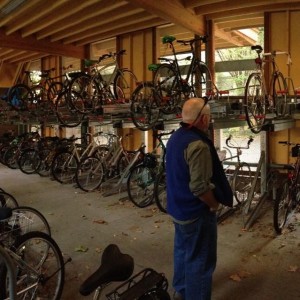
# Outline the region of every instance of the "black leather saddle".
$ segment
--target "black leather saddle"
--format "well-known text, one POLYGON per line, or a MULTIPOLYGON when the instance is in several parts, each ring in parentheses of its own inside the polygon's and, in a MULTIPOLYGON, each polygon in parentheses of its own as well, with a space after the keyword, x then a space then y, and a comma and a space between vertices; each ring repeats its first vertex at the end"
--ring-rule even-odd
POLYGON ((107 284, 111 282, 122 281, 129 279, 133 272, 134 266, 134 260, 130 255, 121 253, 121 252, 118 246, 114 244, 109 244, 104 250, 101 259, 101 263, 99 268, 90 276, 86 279, 80 287, 79 291, 81 295, 86 296, 90 294, 100 286, 107 284))

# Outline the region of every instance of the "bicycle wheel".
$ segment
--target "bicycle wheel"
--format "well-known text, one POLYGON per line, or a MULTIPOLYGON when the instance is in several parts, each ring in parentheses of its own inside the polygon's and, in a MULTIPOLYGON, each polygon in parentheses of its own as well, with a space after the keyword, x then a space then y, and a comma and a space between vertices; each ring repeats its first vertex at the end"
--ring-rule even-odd
MULTIPOLYGON (((33 231, 25 234, 19 237, 12 249, 16 256, 14 260, 16 264, 17 282, 16 292, 20 295, 22 299, 49 299, 56 300, 60 299, 63 291, 65 273, 63 257, 60 249, 55 241, 48 235, 42 232, 33 231)), ((0 299, 8 297, 8 288, 7 271, 6 266, 2 263, 0 267, 0 299)))
POLYGON ((150 129, 155 125, 158 120, 159 116, 159 108, 157 104, 158 96, 156 95, 156 91, 152 83, 144 82, 137 87, 134 91, 132 96, 130 109, 132 121, 137 128, 143 131, 146 131, 150 129))
POLYGON ((47 100, 50 102, 55 102, 58 96, 62 91, 64 86, 62 82, 52 82, 48 88, 47 91, 47 100))
POLYGON ((239 205, 243 205, 246 201, 248 197, 248 193, 250 192, 252 181, 252 176, 250 167, 247 163, 243 162, 236 167, 236 168, 233 175, 232 182, 232 188, 235 198, 239 205))
POLYGON ((30 103, 33 96, 31 90, 27 85, 23 84, 17 84, 10 88, 8 92, 7 99, 10 105, 16 110, 26 111, 28 108, 27 104, 30 103))
POLYGON ((14 196, 2 190, 0 192, 0 207, 8 207, 12 208, 17 207, 19 206, 17 201, 14 196))
POLYGON ((197 97, 206 97, 210 99, 211 98, 216 94, 215 86, 212 80, 211 72, 208 68, 203 62, 198 62, 200 63, 195 64, 192 70, 191 78, 191 82, 193 94, 192 96, 197 97))
POLYGON ((164 169, 160 171, 155 180, 154 189, 154 198, 157 206, 161 212, 166 213, 167 213, 167 197, 166 178, 166 173, 164 169))
POLYGON ((32 231, 36 231, 43 232, 51 237, 51 230, 48 222, 42 213, 35 209, 31 207, 24 206, 20 206, 12 209, 12 215, 5 223, 5 230, 0 232, 0 239, 6 246, 10 247, 15 241, 18 237, 24 234, 32 231))
POLYGON ((276 116, 284 116, 286 113, 287 105, 288 91, 288 87, 285 79, 282 73, 280 73, 280 72, 275 75, 273 83, 273 98, 276 116))
POLYGON ((39 155, 39 164, 37 165, 36 172, 38 174, 42 177, 47 177, 49 176, 51 172, 51 168, 52 158, 53 157, 52 152, 50 149, 43 149, 38 153, 39 155))
POLYGON ((79 94, 75 96, 76 92, 71 92, 70 95, 67 91, 63 91, 65 92, 60 93, 56 101, 55 105, 55 109, 56 115, 59 121, 63 126, 68 127, 76 127, 81 124, 84 118, 84 114, 80 113, 73 107, 72 103, 74 103, 75 99, 71 102, 70 98, 77 98, 76 99, 77 106, 79 106, 80 99, 79 94))
POLYGON ((285 181, 281 187, 277 190, 276 197, 274 204, 273 213, 273 224, 275 231, 277 234, 281 234, 284 227, 286 223, 289 211, 291 200, 290 198, 291 196, 289 192, 289 182, 285 181))
POLYGON ((130 173, 127 180, 127 190, 129 199, 139 208, 143 208, 150 205, 153 201, 153 195, 154 179, 153 172, 149 168, 142 165, 137 165, 131 169, 130 173))
POLYGON ((101 161, 99 158, 95 157, 88 157, 79 163, 75 177, 78 187, 84 191, 89 192, 98 189, 101 184, 103 180, 104 174, 103 166, 101 161))
POLYGON ((248 76, 245 91, 244 104, 245 110, 246 120, 250 129, 254 133, 258 133, 262 130, 265 120, 266 116, 265 97, 266 93, 264 88, 262 84, 262 79, 260 73, 253 73, 248 76))
POLYGON ((35 173, 37 168, 40 163, 40 157, 38 153, 35 149, 27 149, 23 151, 18 159, 18 164, 19 168, 23 173, 27 174, 31 174, 35 173))
POLYGON ((51 167, 51 171, 54 178, 56 180, 61 183, 72 183, 75 176, 78 165, 78 160, 69 152, 62 152, 55 155, 51 167))
POLYGON ((184 98, 183 92, 181 86, 179 82, 177 73, 174 69, 170 64, 161 64, 155 72, 153 81, 154 83, 156 94, 160 99, 159 103, 159 107, 161 111, 165 114, 172 114, 177 112, 182 105, 184 98))
POLYGON ((17 162, 19 151, 18 146, 10 146, 6 151, 4 155, 4 159, 5 165, 11 169, 16 169, 18 168, 18 164, 17 162))
POLYGON ((86 74, 82 74, 72 79, 69 89, 69 93, 70 97, 69 100, 73 108, 78 112, 82 114, 86 114, 94 111, 99 101, 100 97, 100 90, 97 82, 90 75, 86 74))
POLYGON ((133 92, 137 85, 137 79, 133 72, 129 70, 125 69, 124 70, 120 70, 114 80, 113 89, 114 95, 117 101, 118 102, 129 103, 133 92))

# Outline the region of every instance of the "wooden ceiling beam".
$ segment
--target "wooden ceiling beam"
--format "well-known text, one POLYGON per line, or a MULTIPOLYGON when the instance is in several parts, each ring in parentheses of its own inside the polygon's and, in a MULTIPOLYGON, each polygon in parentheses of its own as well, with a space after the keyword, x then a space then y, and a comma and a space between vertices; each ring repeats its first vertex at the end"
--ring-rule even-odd
POLYGON ((59 21, 64 19, 69 16, 81 11, 84 8, 100 1, 105 1, 103 0, 93 0, 76 2, 76 5, 74 5, 74 0, 70 0, 60 7, 59 11, 54 12, 46 16, 41 20, 37 21, 22 29, 22 37, 26 37, 47 27, 59 21))
POLYGON ((25 1, 19 8, 12 11, 4 16, 1 17, 0 23, 0 27, 4 26, 4 25, 10 21, 15 19, 22 15, 24 12, 25 14, 27 10, 29 10, 37 4, 41 0, 33 0, 31 1, 25 1))
POLYGON ((244 46, 244 45, 240 40, 233 36, 230 32, 226 32, 222 29, 219 29, 216 25, 215 32, 215 36, 224 40, 229 41, 234 45, 237 46, 244 46))
POLYGON ((221 12, 215 13, 209 13, 205 16, 207 20, 212 20, 223 19, 227 17, 229 18, 233 18, 235 16, 244 16, 248 14, 269 12, 278 11, 289 9, 289 10, 298 9, 300 8, 300 1, 297 1, 297 3, 290 3, 289 5, 285 4, 276 4, 251 7, 239 9, 227 10, 227 9, 221 12))
POLYGON ((46 54, 37 53, 39 54, 30 53, 32 54, 25 55, 22 57, 14 58, 7 61, 9 63, 15 64, 22 63, 26 61, 27 62, 36 60, 49 56, 46 54))
MULTIPOLYGON (((56 33, 60 36, 65 37, 65 34, 70 34, 71 31, 74 35, 75 28, 83 28, 87 26, 90 28, 97 26, 97 22, 102 19, 108 22, 112 21, 111 16, 117 13, 127 12, 133 9, 131 5, 123 1, 121 2, 111 3, 111 1, 107 1, 105 2, 100 2, 93 5, 85 8, 81 11, 75 15, 72 15, 57 22, 40 31, 37 35, 37 39, 41 39, 56 33), (106 17, 109 13, 109 18, 106 17)), ((142 9, 139 9, 140 12, 142 9)), ((58 38, 57 40, 62 38, 58 38)))
POLYGON ((4 31, 0 29, 0 45, 4 47, 9 48, 24 50, 33 51, 37 51, 54 55, 67 56, 81 58, 81 59, 85 58, 85 51, 84 47, 75 46, 71 45, 65 45, 58 43, 51 43, 46 40, 42 40, 38 41, 32 37, 23 38, 18 34, 15 33, 7 36, 4 31))
POLYGON ((72 43, 78 41, 83 40, 86 38, 100 34, 103 32, 110 31, 120 28, 126 27, 136 23, 137 21, 142 22, 150 20, 154 18, 154 17, 147 12, 144 11, 140 13, 127 18, 127 16, 120 19, 119 18, 117 22, 104 24, 98 27, 98 30, 95 29, 91 30, 86 30, 82 32, 78 33, 74 35, 70 35, 69 37, 65 38, 63 42, 66 44, 72 43))
POLYGON ((196 15, 203 15, 215 13, 220 13, 225 11, 223 10, 230 11, 238 9, 244 9, 247 13, 247 9, 255 7, 264 6, 283 5, 287 8, 287 3, 289 3, 288 6, 293 3, 299 3, 299 0, 277 0, 275 4, 273 0, 253 0, 249 1, 231 0, 226 0, 228 1, 217 3, 212 3, 207 5, 201 6, 194 8, 196 15))
POLYGON ((202 1, 196 0, 184 0, 182 1, 185 8, 193 8, 210 4, 214 4, 220 2, 224 2, 227 0, 200 0, 202 1))
POLYGON ((7 27, 6 34, 8 35, 32 23, 37 20, 40 22, 42 22, 44 16, 45 16, 52 13, 50 12, 58 8, 58 9, 69 0, 61 0, 59 1, 44 1, 37 3, 39 4, 34 7, 34 14, 30 11, 25 12, 21 15, 14 19, 13 22, 10 22, 7 27))
POLYGON ((167 21, 180 25, 185 28, 186 28, 196 34, 201 35, 206 33, 204 16, 197 16, 191 12, 186 9, 179 0, 164 0, 160 1, 138 0, 127 0, 130 2, 135 4, 139 7, 143 8, 147 11, 167 21))
POLYGON ((160 18, 155 18, 151 20, 143 22, 138 22, 129 26, 124 26, 116 29, 101 33, 97 35, 81 40, 80 40, 75 44, 82 45, 83 45, 110 38, 113 36, 116 36, 125 34, 145 29, 165 24, 163 20, 160 18))
POLYGON ((127 23, 127 19, 134 18, 137 20, 138 16, 144 16, 149 14, 138 8, 137 9, 129 10, 124 9, 124 6, 110 13, 110 18, 108 19, 104 17, 102 18, 97 16, 88 20, 88 22, 84 22, 77 25, 72 28, 72 34, 69 29, 64 30, 55 34, 51 37, 51 41, 57 41, 72 36, 88 31, 94 33, 96 33, 93 28, 99 28, 99 30, 104 31, 103 26, 113 23, 111 22, 123 25, 127 23))

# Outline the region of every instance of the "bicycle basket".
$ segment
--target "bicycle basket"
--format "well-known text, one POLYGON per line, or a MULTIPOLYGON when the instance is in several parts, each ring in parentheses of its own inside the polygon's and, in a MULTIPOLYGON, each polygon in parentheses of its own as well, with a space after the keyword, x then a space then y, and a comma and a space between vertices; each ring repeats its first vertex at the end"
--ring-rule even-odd
POLYGON ((146 153, 143 160, 144 165, 149 168, 155 168, 157 164, 157 159, 154 155, 150 153, 146 153))
POLYGON ((300 156, 300 144, 296 144, 293 148, 292 146, 292 157, 296 157, 300 156))

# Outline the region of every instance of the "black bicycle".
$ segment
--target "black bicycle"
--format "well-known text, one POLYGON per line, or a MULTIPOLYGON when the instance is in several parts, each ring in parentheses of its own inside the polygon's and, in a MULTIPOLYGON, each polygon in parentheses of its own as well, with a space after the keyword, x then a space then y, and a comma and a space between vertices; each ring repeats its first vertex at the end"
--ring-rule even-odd
POLYGON ((276 194, 276 198, 274 203, 273 218, 273 222, 274 228, 277 234, 281 234, 284 227, 289 223, 292 218, 294 214, 300 207, 300 144, 294 144, 287 141, 279 141, 280 144, 288 145, 292 145, 292 157, 295 157, 296 159, 295 163, 291 165, 285 165, 284 168, 288 170, 288 175, 287 177, 278 190, 276 194))

